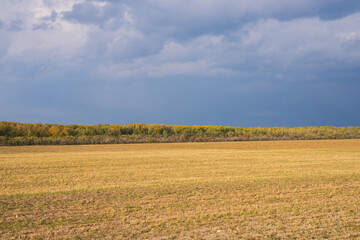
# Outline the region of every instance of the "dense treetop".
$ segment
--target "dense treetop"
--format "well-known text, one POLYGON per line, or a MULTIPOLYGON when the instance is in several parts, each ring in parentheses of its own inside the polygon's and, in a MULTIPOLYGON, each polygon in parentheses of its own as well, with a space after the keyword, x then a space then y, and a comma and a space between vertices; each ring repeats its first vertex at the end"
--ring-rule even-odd
POLYGON ((122 125, 111 125, 107 124, 89 125, 74 125, 44 124, 38 123, 34 124, 11 122, 0 122, 0 145, 21 145, 44 144, 84 144, 107 143, 156 142, 175 142, 198 141, 231 141, 254 140, 316 139, 331 139, 360 138, 360 127, 334 127, 330 126, 302 127, 289 128, 285 127, 254 127, 250 128, 215 126, 187 126, 175 125, 153 124, 143 124, 139 123, 122 125))

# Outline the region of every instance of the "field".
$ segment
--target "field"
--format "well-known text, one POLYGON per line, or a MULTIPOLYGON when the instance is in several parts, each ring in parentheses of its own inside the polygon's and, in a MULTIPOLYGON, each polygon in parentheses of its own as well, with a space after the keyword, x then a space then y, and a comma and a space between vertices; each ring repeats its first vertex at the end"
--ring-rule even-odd
POLYGON ((315 140, 311 141, 282 141, 260 142, 193 143, 105 145, 67 146, 38 146, 0 147, 0 239, 34 238, 39 239, 53 238, 70 239, 83 238, 106 239, 132 239, 136 238, 165 239, 350 239, 360 239, 360 140, 315 140))

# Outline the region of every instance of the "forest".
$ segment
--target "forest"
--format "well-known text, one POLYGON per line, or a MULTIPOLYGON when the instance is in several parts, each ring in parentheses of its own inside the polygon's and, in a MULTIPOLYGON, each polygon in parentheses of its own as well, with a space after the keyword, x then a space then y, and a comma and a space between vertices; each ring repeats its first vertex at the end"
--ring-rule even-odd
POLYGON ((183 142, 199 142, 222 141, 249 141, 272 140, 301 140, 324 139, 349 139, 360 138, 360 127, 344 127, 322 126, 294 127, 295 128, 281 127, 253 127, 247 128, 239 127, 217 126, 192 126, 136 123, 121 125, 100 124, 94 125, 78 125, 74 124, 70 125, 50 124, 34 123, 36 124, 2 121, 0 124, 0 145, 7 146, 30 145, 64 145, 87 144, 109 144, 132 143, 150 143, 183 142))

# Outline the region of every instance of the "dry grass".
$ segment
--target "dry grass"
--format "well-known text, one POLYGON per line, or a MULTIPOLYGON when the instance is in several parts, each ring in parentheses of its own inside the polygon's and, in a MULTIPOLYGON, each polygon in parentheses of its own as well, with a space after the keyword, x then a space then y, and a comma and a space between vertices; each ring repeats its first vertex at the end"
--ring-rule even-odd
POLYGON ((244 142, 228 143, 200 143, 117 145, 0 147, 0 235, 2 239, 25 238, 61 238, 130 239, 135 238, 230 239, 360 239, 360 140, 322 140, 316 141, 244 142))

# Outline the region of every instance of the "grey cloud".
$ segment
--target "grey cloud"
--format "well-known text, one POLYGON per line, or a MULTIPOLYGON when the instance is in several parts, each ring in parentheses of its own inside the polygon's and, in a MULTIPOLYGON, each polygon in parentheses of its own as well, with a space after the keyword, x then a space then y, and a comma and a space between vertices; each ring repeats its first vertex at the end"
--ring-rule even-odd
POLYGON ((104 6, 97 5, 89 1, 79 4, 74 5, 72 11, 63 13, 65 19, 88 24, 95 24, 101 27, 107 27, 111 25, 116 28, 120 27, 126 20, 124 17, 124 12, 132 16, 134 21, 133 26, 138 30, 148 35, 155 34, 159 34, 171 38, 187 40, 195 36, 200 36, 204 34, 219 34, 241 28, 245 24, 251 22, 255 22, 260 18, 272 18, 282 20, 290 20, 298 18, 311 17, 318 17, 322 19, 334 19, 343 17, 356 12, 360 10, 360 2, 356 0, 349 0, 345 1, 337 0, 321 0, 317 1, 307 0, 297 0, 293 1, 277 0, 270 1, 266 0, 258 0, 254 2, 244 1, 235 1, 231 0, 217 1, 210 0, 174 1, 169 2, 160 0, 152 1, 128 1, 106 1, 108 4, 104 6))
POLYGON ((74 4, 72 11, 63 12, 63 18, 67 20, 72 21, 88 24, 92 24, 97 25, 103 28, 115 29, 120 27, 123 21, 122 17, 123 9, 123 5, 121 4, 107 5, 103 6, 101 5, 97 5, 92 2, 83 2, 85 3, 74 4))
MULTIPOLYGON (((310 1, 304 0, 306 1, 286 1, 282 3, 278 2, 277 6, 284 6, 276 9, 270 17, 280 20, 291 20, 299 18, 307 18, 318 17, 323 20, 333 20, 337 19, 342 18, 360 11, 360 2, 356 0, 326 0, 310 1)), ((261 13, 257 16, 261 16, 265 13, 261 13)))
POLYGON ((21 20, 15 20, 11 21, 9 24, 8 22, 7 29, 9 31, 21 31, 22 29, 23 21, 21 20))
POLYGON ((71 20, 80 22, 84 23, 97 24, 103 22, 105 18, 102 13, 102 7, 96 6, 91 2, 84 2, 86 3, 75 4, 71 12, 65 12, 63 13, 63 17, 68 20, 71 20))
POLYGON ((38 24, 34 24, 32 29, 35 30, 47 30, 54 29, 54 24, 58 15, 58 13, 54 10, 52 10, 50 15, 42 18, 41 20, 42 22, 38 24))
MULTIPOLYGON (((341 75, 350 70, 346 69, 350 67, 355 68, 359 67, 360 51, 355 48, 359 36, 360 29, 356 22, 359 15, 353 15, 338 21, 322 21, 316 18, 294 20, 285 22, 274 20, 266 20, 260 21, 255 24, 248 24, 241 29, 233 32, 231 38, 227 35, 204 35, 185 42, 173 40, 164 41, 159 50, 150 56, 141 51, 136 54, 130 51, 132 47, 138 50, 145 46, 139 43, 125 45, 119 44, 113 46, 113 53, 125 58, 112 58, 114 64, 118 63, 119 67, 110 67, 118 72, 115 75, 123 76, 130 68, 132 73, 148 72, 156 76, 174 75, 189 72, 194 75, 192 69, 196 66, 201 74, 205 74, 218 71, 219 75, 229 74, 248 81, 263 78, 273 81, 295 81, 299 82, 317 80, 325 81, 333 76, 341 80, 341 75), (138 57, 142 62, 134 61, 132 66, 128 64, 132 62, 131 57, 138 57), (338 69, 337 73, 328 73, 330 69, 338 69), (327 78, 320 77, 328 74, 327 78)), ((345 79, 356 79, 356 71, 351 78, 349 76, 345 79)), ((156 43, 161 41, 148 38, 156 43)))
MULTIPOLYGON (((14 101, 14 110, 35 109, 33 113, 18 115, 18 121, 45 119, 49 121, 87 123, 109 122, 116 123, 136 122, 186 124, 219 124, 249 126, 262 126, 281 125, 285 126, 334 124, 339 125, 359 124, 359 112, 355 110, 360 99, 358 92, 360 88, 360 35, 359 20, 358 6, 356 1, 324 0, 271 0, 236 1, 194 0, 155 1, 127 0, 121 1, 110 1, 105 5, 90 1, 75 5, 70 12, 53 12, 32 27, 43 31, 26 31, 14 34, 0 30, 10 42, 7 46, 0 41, 0 54, 13 53, 1 62, 0 71, 4 87, 1 91, 0 104, 7 105, 14 101), (59 115, 46 115, 47 109, 58 109, 59 115), (32 41, 20 41, 16 38, 32 37, 32 41), (63 21, 54 21, 59 19, 70 21, 63 25, 63 21), (53 26, 53 31, 46 31, 53 26)), ((4 115, 5 120, 16 120, 16 115, 4 115)))
POLYGON ((41 24, 37 24, 33 25, 33 28, 31 29, 36 30, 46 30, 51 29, 53 28, 52 24, 46 23, 39 23, 41 24))
POLYGON ((351 14, 353 14, 359 11, 360 11, 360 1, 356 0, 346 0, 344 1, 338 0, 334 1, 329 1, 329 3, 319 7, 318 11, 317 12, 319 15, 320 19, 328 20, 332 20, 342 18, 351 14))
POLYGON ((58 15, 58 13, 54 10, 52 10, 50 15, 46 17, 42 18, 42 20, 47 21, 55 22, 58 15))

